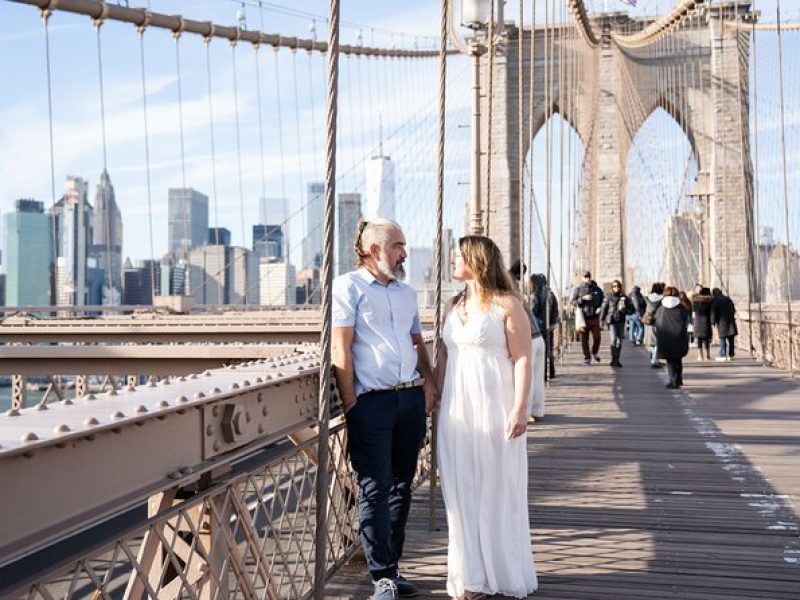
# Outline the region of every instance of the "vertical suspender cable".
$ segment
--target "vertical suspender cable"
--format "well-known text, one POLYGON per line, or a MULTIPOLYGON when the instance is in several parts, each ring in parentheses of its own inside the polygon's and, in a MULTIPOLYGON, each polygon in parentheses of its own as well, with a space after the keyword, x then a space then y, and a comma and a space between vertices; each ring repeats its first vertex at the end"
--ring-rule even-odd
POLYGON ((204 38, 206 53, 206 67, 208 98, 210 137, 211 163, 212 186, 215 235, 215 245, 219 245, 218 197, 216 167, 215 134, 212 92, 212 79, 210 53, 210 49, 211 35, 204 38))
POLYGON ((487 173, 485 202, 483 203, 485 215, 484 226, 484 234, 488 236, 490 227, 490 217, 492 210, 492 195, 491 191, 492 175, 492 154, 493 150, 492 137, 493 128, 492 125, 493 116, 494 82, 494 58, 495 50, 494 29, 496 6, 495 0, 489 0, 489 11, 490 17, 488 27, 488 38, 487 42, 488 54, 488 82, 486 98, 488 103, 487 114, 487 130, 486 173, 487 173))
MULTIPOLYGON (((753 86, 753 117, 754 121, 753 130, 754 158, 753 189, 756 241, 759 235, 759 135, 758 108, 757 38, 755 27, 757 19, 753 18, 751 34, 752 38, 753 86)), ((763 264, 760 247, 757 241, 756 246, 756 260, 757 264, 756 277, 758 312, 759 318, 758 329, 762 363, 764 362, 765 350, 764 322, 763 317, 762 292, 765 288, 764 281, 763 264)), ((757 5, 754 0, 751 9, 755 14, 757 5)))
MULTIPOLYGON (((232 77, 234 97, 234 109, 236 138, 237 160, 237 169, 239 196, 242 245, 246 244, 246 231, 244 212, 244 203, 243 180, 241 149, 241 140, 239 110, 236 59, 236 52, 237 40, 231 41, 232 77)), ((222 299, 220 303, 225 303, 222 299)))
POLYGON ((524 162, 525 158, 523 141, 524 119, 523 77, 524 25, 524 2, 519 0, 518 52, 517 57, 517 85, 518 107, 517 130, 518 163, 517 171, 519 179, 518 184, 517 220, 518 238, 518 257, 520 265, 519 291, 524 294, 526 276, 523 268, 524 260, 524 162))
MULTIPOLYGON (((185 258, 187 262, 183 292, 185 296, 190 290, 193 296, 196 290, 191 289, 191 258, 190 249, 191 241, 189 229, 189 198, 186 186, 185 151, 184 134, 184 127, 182 93, 182 86, 180 52, 180 39, 183 27, 183 20, 181 19, 179 29, 173 32, 175 43, 175 52, 176 60, 179 126, 181 170, 183 226, 184 231, 183 248, 186 254, 185 258)), ((204 270, 203 289, 206 284, 206 274, 204 270)))
POLYGON ((51 9, 47 8, 41 11, 44 31, 46 66, 47 97, 48 107, 49 154, 50 160, 51 207, 52 248, 53 256, 51 286, 51 298, 57 306, 56 286, 58 263, 58 259, 56 212, 55 170, 54 159, 55 152, 54 147, 52 92, 51 57, 49 39, 49 20, 52 13, 51 9))
POLYGON ((325 217, 323 235, 323 249, 321 283, 322 324, 321 341, 321 362, 319 384, 318 460, 316 486, 316 534, 314 599, 323 600, 325 596, 324 586, 327 562, 327 535, 328 473, 329 450, 328 446, 331 390, 331 346, 333 246, 335 218, 334 209, 336 182, 336 148, 338 88, 339 32, 339 0, 330 0, 329 35, 327 53, 328 63, 326 96, 327 112, 326 130, 325 217))
POLYGON ((528 248, 528 265, 532 272, 533 268, 533 218, 534 214, 533 209, 533 185, 532 168, 534 157, 534 124, 536 97, 535 58, 536 60, 535 45, 536 39, 535 35, 536 27, 536 0, 531 1, 531 28, 529 58, 530 62, 529 67, 529 119, 528 136, 527 144, 529 149, 528 170, 528 248))
MULTIPOLYGON (((442 247, 443 225, 444 174, 446 119, 446 80, 448 20, 449 11, 448 0, 441 0, 439 66, 438 130, 436 176, 436 227, 434 257, 435 298, 434 309, 434 319, 435 333, 433 354, 434 360, 438 360, 438 351, 441 343, 442 293, 442 247)), ((437 437, 437 413, 433 412, 431 420, 431 446, 429 515, 428 526, 430 531, 434 530, 436 501, 437 477, 436 447, 437 437)))
POLYGON ((783 254, 785 278, 785 288, 787 296, 788 340, 789 364, 790 376, 794 378, 794 358, 792 301, 791 263, 789 259, 790 241, 790 232, 788 202, 788 183, 785 132, 785 104, 783 80, 781 22, 780 7, 780 0, 776 0, 778 69, 778 80, 780 108, 780 121, 781 125, 780 136, 783 185, 783 196, 784 220, 786 243, 783 254))
MULTIPOLYGON (((149 125, 147 103, 146 72, 144 48, 144 34, 146 27, 146 21, 144 25, 138 26, 140 53, 141 83, 143 111, 144 140, 148 218, 148 231, 150 254, 150 272, 151 304, 155 304, 156 281, 155 280, 155 260, 153 226, 152 195, 151 169, 150 160, 149 135, 149 125)), ((161 295, 169 295, 169 289, 165 290, 161 289, 161 295)))

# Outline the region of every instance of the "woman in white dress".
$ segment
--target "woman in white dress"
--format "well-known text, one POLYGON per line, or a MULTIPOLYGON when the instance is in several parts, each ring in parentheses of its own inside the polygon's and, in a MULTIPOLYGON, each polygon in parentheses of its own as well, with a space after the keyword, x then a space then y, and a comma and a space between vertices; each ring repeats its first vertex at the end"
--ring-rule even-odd
POLYGON ((449 530, 447 591, 450 596, 462 600, 472 600, 495 594, 523 598, 537 589, 537 580, 532 554, 528 508, 528 486, 526 433, 531 376, 531 340, 528 316, 503 265, 500 251, 488 237, 467 236, 459 240, 459 251, 455 257, 453 277, 466 283, 466 289, 451 301, 443 327, 444 344, 437 364, 439 387, 442 391, 438 428, 438 459, 449 530))

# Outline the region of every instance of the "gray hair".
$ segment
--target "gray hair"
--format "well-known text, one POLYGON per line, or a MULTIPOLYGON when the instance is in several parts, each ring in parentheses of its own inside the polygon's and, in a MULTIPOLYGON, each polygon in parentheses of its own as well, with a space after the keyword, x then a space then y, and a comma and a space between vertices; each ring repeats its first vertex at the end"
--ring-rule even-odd
POLYGON ((382 245, 388 240, 390 232, 394 230, 403 231, 399 224, 392 220, 384 218, 373 218, 368 221, 364 220, 359 223, 355 243, 355 249, 358 265, 363 266, 365 258, 369 257, 369 247, 374 244, 382 245))

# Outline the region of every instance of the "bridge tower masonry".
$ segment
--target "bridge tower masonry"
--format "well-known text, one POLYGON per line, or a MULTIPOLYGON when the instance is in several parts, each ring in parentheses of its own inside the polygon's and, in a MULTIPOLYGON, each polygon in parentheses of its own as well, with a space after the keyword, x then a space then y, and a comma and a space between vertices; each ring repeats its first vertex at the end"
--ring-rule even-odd
MULTIPOLYGON (((701 248, 695 252, 703 258, 697 280, 723 289, 740 300, 754 299, 756 292, 748 277, 753 259, 749 250, 754 235, 753 180, 749 140, 748 65, 750 34, 723 24, 731 19, 754 18, 748 2, 739 0, 704 8, 700 19, 692 19, 672 34, 670 42, 654 41, 652 46, 627 47, 623 36, 643 29, 652 22, 645 19, 630 20, 625 13, 612 13, 590 18, 598 42, 595 47, 568 35, 573 26, 519 30, 510 24, 496 46, 492 95, 488 93, 488 56, 482 57, 482 167, 485 174, 488 160, 492 160, 491 190, 483 177, 484 210, 489 210, 487 231, 510 262, 519 255, 519 195, 518 134, 522 127, 523 151, 527 156, 533 138, 555 112, 575 128, 584 146, 582 202, 575 217, 576 247, 568 273, 573 282, 579 272, 589 268, 600 285, 619 278, 628 286, 638 282, 626 282, 626 205, 633 202, 655 202, 653 198, 626 198, 628 151, 643 122, 661 107, 683 128, 697 160, 699 174, 694 188, 704 207, 700 225, 701 248), (492 101, 491 156, 487 156, 488 109, 492 101), (546 66, 546 44, 553 45, 551 65, 546 66), (535 63, 531 82, 530 47, 533 42, 535 63), (518 89, 518 67, 522 62, 522 90, 518 89), (518 97, 523 94, 522 123, 519 118, 518 97), (524 37, 520 56, 519 35, 524 37)), ((557 215, 559 197, 553 197, 553 209, 557 215)), ((548 199, 537 198, 541 208, 548 199)), ((667 245, 681 241, 668 239, 667 245)))

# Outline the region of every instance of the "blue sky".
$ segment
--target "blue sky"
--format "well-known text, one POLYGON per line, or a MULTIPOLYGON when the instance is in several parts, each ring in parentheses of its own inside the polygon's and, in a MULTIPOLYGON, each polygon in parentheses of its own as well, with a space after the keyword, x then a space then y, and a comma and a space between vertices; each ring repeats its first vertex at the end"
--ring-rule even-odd
MULTIPOLYGON (((257 68, 253 49, 243 45, 236 49, 237 95, 233 91, 233 54, 226 42, 214 41, 209 50, 214 81, 210 94, 206 84, 206 49, 196 36, 185 36, 181 46, 185 161, 181 161, 174 43, 166 31, 148 31, 145 35, 152 209, 148 209, 138 37, 131 26, 109 23, 101 29, 108 166, 125 222, 124 254, 133 258, 149 258, 152 218, 153 255, 160 256, 166 248, 166 188, 187 184, 213 197, 212 222, 231 229, 235 244, 250 244, 249 230, 242 237, 242 225, 256 222, 258 196, 289 198, 293 258, 299 259, 299 240, 308 230, 302 206, 306 182, 323 177, 324 63, 321 56, 261 49, 257 68), (212 173, 209 100, 214 122, 215 169, 212 173), (260 136, 264 139, 264 173, 261 177, 260 136), (261 97, 262 127, 258 127, 259 93, 261 97), (239 142, 236 135, 237 111, 239 120, 239 142)), ((406 226, 411 244, 428 246, 433 236, 432 193, 435 141, 435 100, 437 76, 435 61, 369 61, 343 60, 340 132, 340 191, 359 191, 363 186, 363 162, 375 152, 382 129, 385 149, 397 166, 398 197, 404 200, 397 217, 406 226)), ((0 213, 10 210, 16 197, 33 197, 51 205, 51 194, 44 47, 41 21, 35 8, 0 0, 0 55, 15 58, 0 63, 0 76, 5 84, 0 108, 0 213)), ((58 12, 50 22, 54 104, 55 188, 59 198, 67 174, 85 176, 93 190, 103 165, 96 36, 88 18, 58 12)), ((440 3, 433 0, 383 1, 343 0, 343 42, 356 43, 360 32, 365 45, 429 46, 437 34, 440 3)), ((461 126, 469 123, 469 71, 465 59, 451 60, 450 80, 446 224, 461 234, 469 179, 469 131, 461 126)), ((327 2, 319 0, 288 3, 245 0, 247 28, 259 28, 263 19, 265 31, 308 37, 311 20, 316 18, 317 35, 324 40, 327 2)), ((229 0, 150 0, 150 10, 234 25, 242 3, 229 0)), ((772 90, 761 105, 762 126, 775 128, 774 69, 759 70, 759 87, 772 90)), ((609 8, 643 15, 665 11, 673 2, 665 0, 641 0, 634 11, 617 0, 609 0, 609 8)), ((789 117, 798 129, 798 76, 787 74, 787 95, 792 101, 789 117)), ((766 219, 776 213, 777 182, 764 178, 766 219)), ((765 169, 776 164, 774 136, 762 139, 761 163, 765 169)), ((783 2, 785 20, 800 20, 800 2, 783 2)), ((774 20, 775 0, 757 1, 766 21, 774 20)), ((517 7, 509 2, 506 18, 516 19, 517 7)), ((534 181, 542 181, 543 164, 535 165, 534 181)), ((602 9, 604 0, 589 1, 589 9, 602 9)), ((538 1, 537 12, 542 18, 544 1, 538 1)), ((657 154, 660 148, 652 147, 642 151, 657 154)))

